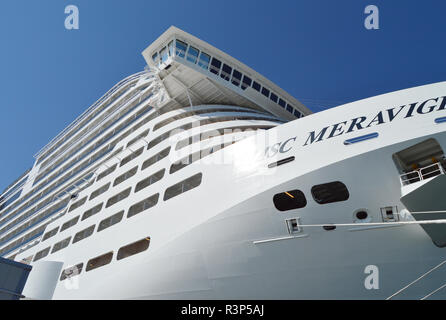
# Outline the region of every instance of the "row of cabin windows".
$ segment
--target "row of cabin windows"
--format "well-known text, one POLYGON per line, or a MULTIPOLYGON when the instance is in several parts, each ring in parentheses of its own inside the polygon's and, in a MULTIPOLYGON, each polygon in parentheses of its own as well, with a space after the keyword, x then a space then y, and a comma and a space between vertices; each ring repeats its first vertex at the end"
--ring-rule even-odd
MULTIPOLYGON (((121 247, 118 251, 116 259, 118 261, 145 251, 149 248, 150 242, 150 236, 143 239, 125 246, 121 247)), ((87 263, 85 271, 87 272, 93 270, 111 263, 113 256, 113 252, 109 252, 100 256, 90 259, 87 263)), ((60 277, 60 282, 68 278, 78 275, 82 272, 84 264, 81 263, 63 270, 60 277)))
MULTIPOLYGON (((190 177, 167 188, 164 194, 164 201, 168 200, 190 190, 199 186, 202 180, 202 172, 190 177)), ((132 217, 155 206, 158 202, 159 198, 159 192, 133 205, 128 209, 127 218, 132 217)), ((99 223, 97 233, 120 222, 124 215, 124 210, 123 210, 103 220, 99 223)), ((164 174, 164 169, 149 177, 149 182, 147 182, 147 178, 139 182, 140 186, 138 191, 160 180, 164 174)), ((94 231, 95 225, 93 225, 75 234, 72 244, 92 235, 94 231)), ((86 219, 101 211, 103 205, 102 203, 84 212, 81 221, 86 219)), ((71 236, 54 245, 51 254, 65 248, 70 244, 71 236)), ((78 216, 64 223, 60 229, 61 232, 77 224, 79 220, 80 216, 78 216)), ((48 255, 50 248, 49 247, 38 252, 35 256, 33 261, 36 261, 48 255)), ((42 239, 42 242, 56 235, 59 227, 56 227, 45 234, 42 239)), ((127 197, 131 189, 130 187, 123 192, 111 198, 112 199, 119 195, 123 199, 127 197)))
MULTIPOLYGON (((304 115, 283 99, 269 89, 261 86, 258 82, 254 81, 251 77, 244 75, 238 70, 214 57, 212 57, 208 54, 180 40, 175 40, 175 53, 177 57, 184 58, 191 63, 196 64, 200 67, 216 75, 238 87, 245 91, 247 87, 251 87, 262 94, 273 102, 277 104, 298 118, 304 117, 304 115)), ((166 47, 162 48, 159 52, 155 52, 152 56, 154 63, 158 65, 158 66, 167 61, 168 58, 174 56, 173 39, 166 47)))
MULTIPOLYGON (((332 182, 313 186, 311 192, 313 199, 319 204, 326 204, 336 202, 344 201, 348 200, 349 196, 349 192, 345 184, 339 181, 334 181, 336 182, 332 182)), ((299 190, 293 190, 289 191, 276 194, 273 198, 273 202, 276 208, 280 211, 285 211, 302 208, 307 205, 307 201, 305 196, 303 192, 299 190)))

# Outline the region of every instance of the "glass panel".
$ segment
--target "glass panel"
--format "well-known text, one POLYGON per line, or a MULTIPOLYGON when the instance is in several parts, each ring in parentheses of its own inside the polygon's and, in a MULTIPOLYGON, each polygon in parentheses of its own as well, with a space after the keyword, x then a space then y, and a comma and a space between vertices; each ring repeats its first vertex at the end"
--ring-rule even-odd
POLYGON ((287 107, 286 110, 291 113, 293 113, 294 108, 292 107, 294 106, 292 106, 288 104, 287 103, 287 107))
POLYGON ((179 40, 176 40, 176 55, 183 58, 185 57, 186 50, 187 48, 187 44, 179 40))
POLYGON ((209 65, 210 60, 210 56, 207 54, 203 52, 201 52, 198 64, 201 67, 207 70, 209 65))
POLYGON ((225 64, 223 64, 223 67, 221 73, 221 78, 223 78, 225 80, 229 81, 232 71, 232 68, 229 66, 225 64))
POLYGON ((199 50, 191 46, 189 46, 189 48, 187 56, 187 60, 195 64, 197 60, 199 52, 199 50))
POLYGON ((92 235, 94 231, 95 225, 93 225, 89 227, 88 228, 81 231, 77 233, 76 234, 73 240, 73 244, 92 235))
POLYGON ((349 199, 349 193, 347 188, 345 184, 339 181, 335 181, 337 182, 332 182, 324 184, 313 186, 311 190, 312 195, 315 201, 320 204, 325 204, 334 202, 345 201, 349 199))
POLYGON ((271 94, 270 98, 273 102, 277 103, 278 99, 278 97, 275 93, 271 92, 271 94))
POLYGON ((210 69, 211 72, 218 75, 220 70, 222 62, 215 58, 212 58, 210 69))
POLYGON ((136 254, 144 251, 148 249, 150 242, 150 237, 147 237, 147 238, 126 246, 119 249, 117 256, 117 260, 120 260, 136 254))
POLYGON ((158 193, 130 207, 129 211, 128 212, 127 218, 129 218, 152 207, 156 205, 158 203, 159 195, 158 193))
POLYGON ((301 113, 297 110, 295 108, 294 113, 294 115, 298 118, 302 117, 301 116, 301 113))
POLYGON ((255 81, 254 81, 252 85, 252 88, 255 89, 255 90, 260 92, 261 86, 260 84, 255 81))
POLYGON ((103 220, 99 224, 97 232, 99 232, 103 230, 120 222, 122 219, 124 212, 123 210, 119 212, 110 217, 103 220))
POLYGON ((160 52, 161 62, 165 62, 168 58, 167 48, 165 46, 160 52))
POLYGON ((83 263, 81 263, 77 265, 66 269, 64 270, 63 271, 60 277, 60 281, 62 281, 66 279, 80 274, 82 270, 83 266, 83 263))
POLYGON ((247 87, 250 87, 252 82, 252 79, 250 78, 245 75, 243 77, 243 81, 241 87, 244 91, 247 87))
POLYGON ((281 107, 285 108, 286 107, 286 103, 283 99, 279 98, 279 102, 278 102, 281 107))
POLYGON ((164 201, 165 201, 178 195, 194 188, 200 185, 202 180, 202 173, 199 173, 195 175, 170 187, 166 189, 164 196, 164 201))
POLYGON ((270 93, 270 92, 267 88, 263 87, 261 92, 264 96, 269 97, 270 93))
POLYGON ((86 269, 86 272, 90 271, 99 267, 109 264, 111 261, 113 256, 113 252, 109 252, 109 253, 103 255, 92 259, 88 261, 86 269))
POLYGON ((302 208, 306 206, 307 202, 305 196, 302 191, 298 190, 293 190, 274 195, 273 202, 276 208, 280 211, 285 211, 302 208))
POLYGON ((240 85, 241 79, 242 74, 238 71, 239 70, 234 69, 231 82, 235 85, 238 86, 240 85))
POLYGON ((153 54, 152 57, 153 62, 156 64, 158 63, 158 53, 157 52, 153 54))

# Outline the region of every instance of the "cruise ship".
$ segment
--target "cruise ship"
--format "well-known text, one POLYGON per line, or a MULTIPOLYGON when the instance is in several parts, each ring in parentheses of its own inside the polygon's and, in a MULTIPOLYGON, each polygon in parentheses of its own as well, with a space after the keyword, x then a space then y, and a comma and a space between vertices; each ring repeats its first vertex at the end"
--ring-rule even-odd
POLYGON ((0 256, 33 266, 22 294, 28 299, 445 299, 446 251, 445 199, 441 192, 446 186, 446 81, 384 94, 314 113, 274 83, 234 58, 192 35, 172 26, 142 52, 147 65, 143 70, 120 81, 37 153, 32 167, 2 192, 0 203, 0 256))

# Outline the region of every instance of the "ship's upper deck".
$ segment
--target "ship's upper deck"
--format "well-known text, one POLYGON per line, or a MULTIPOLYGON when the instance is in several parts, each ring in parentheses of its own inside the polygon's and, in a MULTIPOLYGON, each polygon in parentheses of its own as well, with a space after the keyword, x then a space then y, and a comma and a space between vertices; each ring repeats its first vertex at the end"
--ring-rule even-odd
POLYGON ((260 109, 286 120, 293 120, 312 113, 312 112, 296 99, 267 79, 252 69, 220 50, 184 31, 172 26, 148 47, 142 53, 150 69, 156 69, 170 98, 171 108, 177 108, 179 104, 186 107, 192 104, 230 104, 260 109))

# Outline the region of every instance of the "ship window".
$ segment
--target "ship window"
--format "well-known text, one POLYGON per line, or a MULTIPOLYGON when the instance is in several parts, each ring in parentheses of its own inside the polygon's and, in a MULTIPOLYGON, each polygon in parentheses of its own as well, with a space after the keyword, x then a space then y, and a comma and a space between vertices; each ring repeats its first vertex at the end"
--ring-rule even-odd
POLYGON ((80 274, 82 270, 83 266, 83 263, 80 263, 80 264, 70 267, 62 271, 60 278, 60 281, 62 281, 66 279, 80 274))
POLYGON ((276 103, 277 103, 278 99, 278 97, 275 93, 271 92, 270 99, 271 100, 276 103))
POLYGON ((147 250, 149 247, 150 241, 150 237, 146 237, 146 238, 136 242, 120 248, 117 255, 117 260, 120 260, 147 250))
POLYGON ((120 166, 121 167, 128 163, 142 154, 144 147, 142 147, 136 151, 132 152, 129 156, 126 157, 121 161, 120 166))
POLYGON ((273 202, 276 208, 280 211, 285 211, 302 208, 306 206, 307 202, 306 198, 302 191, 298 190, 293 190, 289 191, 276 194, 273 198, 273 202))
POLYGON ((301 113, 297 110, 295 108, 294 113, 294 115, 298 118, 302 117, 301 116, 301 113))
POLYGON ((81 206, 86 202, 87 198, 88 197, 85 197, 80 200, 72 204, 68 211, 69 212, 70 212, 81 206))
POLYGON ((63 224, 60 230, 60 232, 61 232, 77 224, 78 221, 80 216, 78 216, 70 220, 63 224))
POLYGON ((252 79, 250 78, 245 75, 243 77, 243 81, 241 87, 244 91, 247 87, 250 87, 252 82, 252 79))
POLYGON ((176 40, 176 55, 183 58, 185 57, 185 53, 187 48, 187 44, 179 40, 176 40))
POLYGON ((86 238, 92 235, 94 231, 95 225, 93 225, 83 230, 76 233, 73 239, 73 244, 86 238))
POLYGON ((97 233, 112 226, 118 223, 122 220, 124 212, 124 210, 121 211, 101 221, 98 227, 97 233))
POLYGON ((207 54, 203 52, 201 52, 200 57, 198 63, 199 66, 207 70, 209 65, 210 60, 210 56, 207 54))
POLYGON ((136 187, 135 188, 135 193, 149 186, 162 179, 164 175, 165 171, 165 169, 163 169, 150 176, 137 183, 136 187))
POLYGON ((49 254, 50 248, 51 247, 48 247, 44 249, 36 253, 36 254, 33 261, 34 261, 34 262, 39 260, 45 257, 49 254))
POLYGON ((219 73, 219 72, 221 65, 221 61, 217 60, 219 59, 213 58, 212 59, 210 69, 211 72, 218 75, 219 73))
POLYGON ((129 188, 112 197, 107 201, 106 208, 107 208, 128 197, 130 193, 131 189, 132 188, 129 188))
POLYGON ((117 168, 117 164, 114 164, 114 165, 104 171, 100 174, 98 176, 96 181, 98 181, 110 174, 117 168))
POLYGON ((240 84, 242 75, 238 70, 234 69, 232 77, 232 81, 231 81, 233 85, 239 86, 240 84))
POLYGON ((279 98, 279 102, 278 103, 281 107, 285 108, 286 107, 286 103, 283 99, 279 98))
POLYGON ((336 182, 332 182, 324 184, 313 186, 311 190, 312 195, 315 201, 320 204, 324 204, 342 201, 346 201, 349 197, 349 193, 347 188, 345 184, 341 182, 337 181, 336 182))
POLYGON ((127 218, 129 218, 146 210, 154 206, 158 203, 159 195, 158 193, 130 207, 129 211, 128 212, 127 218))
POLYGON ((57 227, 48 232, 44 234, 43 239, 42 237, 42 242, 52 237, 57 234, 59 227, 57 227))
POLYGON ((263 87, 261 92, 264 96, 269 97, 270 93, 270 92, 267 88, 263 87))
POLYGON ((97 205, 94 207, 84 212, 84 213, 81 220, 82 221, 96 214, 101 211, 103 204, 102 202, 101 204, 97 205))
POLYGON ((173 41, 171 41, 170 43, 169 41, 168 48, 168 52, 169 56, 171 56, 172 58, 173 54, 173 41))
POLYGON ((146 160, 142 165, 141 170, 143 170, 147 168, 157 162, 168 156, 168 155, 170 151, 170 147, 168 147, 157 154, 146 160))
POLYGON ((51 253, 54 253, 65 248, 69 245, 71 238, 72 237, 69 237, 59 242, 54 245, 52 250, 51 253))
POLYGON ((195 175, 172 186, 166 189, 164 196, 164 201, 165 201, 185 192, 197 187, 201 184, 202 178, 202 173, 199 173, 195 175))
POLYGON ((114 181, 113 187, 114 186, 116 186, 128 179, 136 174, 137 170, 137 166, 135 166, 135 167, 121 175, 117 177, 114 181))
POLYGON ((252 88, 255 89, 255 90, 260 92, 261 86, 260 84, 255 81, 253 81, 252 88))
POLYGON ((220 77, 221 76, 224 80, 229 81, 232 72, 232 68, 226 64, 223 64, 223 65, 220 77))
POLYGON ((104 193, 109 189, 110 183, 107 183, 93 192, 91 194, 89 200, 90 201, 97 197, 98 196, 104 193))
POLYGON ((287 106, 286 110, 291 113, 293 113, 293 106, 292 106, 289 104, 287 104, 287 106))
POLYGON ((189 46, 189 48, 187 56, 187 60, 195 64, 197 61, 198 56, 199 52, 199 50, 191 46, 189 46))
POLYGON ((168 58, 167 48, 165 46, 160 52, 161 62, 165 62, 168 58))
POLYGON ((112 261, 113 256, 113 252, 110 252, 105 254, 89 260, 86 267, 86 272, 90 271, 97 268, 104 266, 108 264, 112 261))

